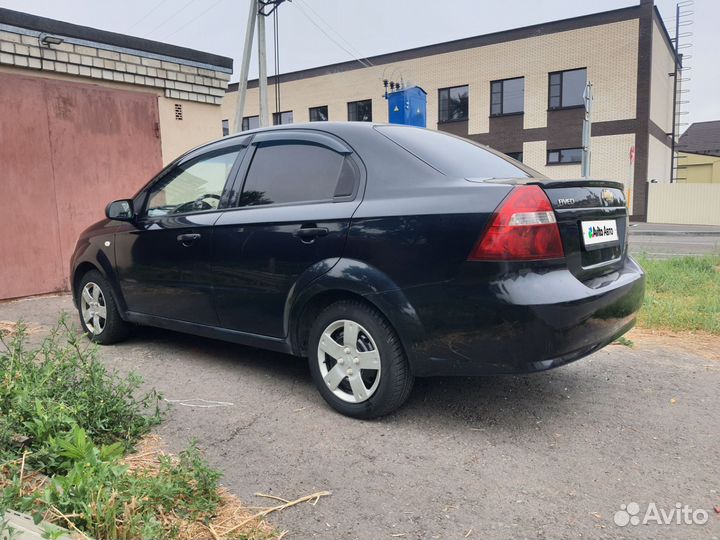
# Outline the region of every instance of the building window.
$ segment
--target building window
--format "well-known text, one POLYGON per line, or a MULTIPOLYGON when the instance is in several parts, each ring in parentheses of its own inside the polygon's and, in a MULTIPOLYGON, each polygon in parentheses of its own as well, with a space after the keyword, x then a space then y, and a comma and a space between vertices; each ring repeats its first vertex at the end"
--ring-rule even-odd
POLYGON ((293 111, 283 111, 285 112, 273 113, 273 125, 289 124, 293 124, 293 111))
POLYGON ((523 152, 506 152, 507 156, 520 162, 524 161, 523 160, 523 152))
POLYGON ((227 119, 223 119, 222 122, 222 136, 228 136, 229 134, 229 120, 227 119))
POLYGON ((328 121, 328 106, 320 106, 316 107, 309 108, 309 119, 311 122, 322 121, 328 121))
POLYGON ((359 121, 372 122, 372 100, 361 100, 363 101, 348 102, 347 106, 348 110, 348 121, 359 121))
POLYGON ((175 119, 178 120, 183 120, 183 111, 182 104, 175 103, 174 107, 175 115, 175 119))
POLYGON ((582 155, 582 148, 568 148, 564 149, 550 150, 547 153, 547 164, 564 164, 581 163, 582 155))
POLYGON ((549 109, 556 109, 580 106, 584 104, 583 94, 586 86, 586 68, 557 72, 549 73, 549 109))
POLYGON ((251 116, 247 117, 243 117, 242 122, 242 131, 259 128, 259 116, 251 116))
POLYGON ((439 122, 449 122, 454 121, 467 120, 468 116, 468 85, 458 87, 439 89, 439 122))
POLYGON ((517 77, 517 78, 495 81, 491 81, 491 116, 497 116, 509 114, 524 113, 524 77, 517 77))

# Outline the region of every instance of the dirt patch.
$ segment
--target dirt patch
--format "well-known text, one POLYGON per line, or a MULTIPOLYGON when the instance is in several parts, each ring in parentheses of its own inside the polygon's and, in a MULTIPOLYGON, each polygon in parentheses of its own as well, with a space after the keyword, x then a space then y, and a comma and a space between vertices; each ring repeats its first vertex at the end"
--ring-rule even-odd
MULTIPOLYGON (((180 540, 190 540, 196 538, 207 538, 209 533, 212 538, 247 538, 251 539, 282 538, 288 531, 278 531, 264 520, 268 514, 306 502, 314 505, 322 497, 330 495, 330 492, 321 492, 308 495, 292 501, 278 497, 257 493, 255 496, 269 498, 279 503, 274 506, 246 506, 234 495, 224 488, 219 489, 220 503, 216 513, 210 520, 189 522, 175 515, 161 516, 171 525, 177 525, 180 540)), ((170 455, 164 452, 164 444, 158 435, 148 435, 138 444, 135 452, 127 456, 123 461, 130 469, 142 474, 156 474, 160 467, 160 457, 170 455)))
POLYGON ((42 328, 37 325, 29 325, 26 323, 22 323, 2 320, 0 323, 0 337, 9 336, 7 337, 12 337, 16 335, 20 327, 24 327, 26 335, 30 335, 36 333, 42 328))
POLYGON ((650 344, 673 348, 678 348, 698 355, 711 360, 720 361, 720 335, 717 335, 705 332, 676 332, 664 330, 652 330, 640 328, 635 328, 625 336, 637 345, 650 344))
MULTIPOLYGON (((329 496, 330 492, 318 492, 293 500, 258 493, 254 495, 275 501, 275 506, 246 506, 226 488, 220 488, 218 492, 220 503, 213 517, 194 521, 183 519, 173 512, 169 513, 161 513, 158 517, 168 529, 176 527, 179 540, 191 540, 195 538, 209 538, 278 539, 283 538, 288 531, 279 531, 264 519, 268 514, 306 502, 314 505, 322 497, 329 496)), ((172 461, 178 458, 165 452, 163 442, 159 436, 152 434, 143 438, 137 446, 136 451, 124 458, 122 462, 138 475, 156 475, 160 470, 160 457, 169 457, 172 461)), ((49 477, 37 472, 26 471, 20 477, 19 485, 23 495, 29 495, 46 487, 50 481, 49 477)), ((66 516, 52 506, 46 513, 44 517, 46 523, 68 528, 74 537, 88 538, 78 531, 72 522, 72 516, 66 516)), ((0 468, 0 490, 10 486, 9 478, 2 469, 10 463, 5 463, 0 468)), ((24 456, 16 461, 24 463, 24 456)))
POLYGON ((17 333, 18 327, 18 323, 13 322, 9 321, 0 321, 0 336, 13 336, 17 333))

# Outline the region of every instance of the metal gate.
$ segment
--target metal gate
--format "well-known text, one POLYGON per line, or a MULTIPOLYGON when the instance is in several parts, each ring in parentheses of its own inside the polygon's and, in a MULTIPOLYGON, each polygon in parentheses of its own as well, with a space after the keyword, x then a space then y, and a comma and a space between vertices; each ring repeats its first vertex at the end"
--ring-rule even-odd
POLYGON ((91 224, 104 216, 104 207, 110 200, 131 196, 162 166, 157 97, 153 94, 109 89, 94 85, 0 73, 0 299, 67 290, 69 285, 69 260, 79 233, 91 224))

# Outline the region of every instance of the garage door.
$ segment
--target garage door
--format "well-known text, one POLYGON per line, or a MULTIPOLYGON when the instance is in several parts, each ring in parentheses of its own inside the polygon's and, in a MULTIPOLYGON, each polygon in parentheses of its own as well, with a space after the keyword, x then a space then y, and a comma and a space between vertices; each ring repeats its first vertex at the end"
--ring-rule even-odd
POLYGON ((157 99, 153 94, 115 90, 92 85, 0 73, 0 232, 0 299, 66 290, 69 285, 69 260, 79 233, 88 226, 103 217, 105 204, 113 199, 131 196, 159 170, 162 164, 157 99))

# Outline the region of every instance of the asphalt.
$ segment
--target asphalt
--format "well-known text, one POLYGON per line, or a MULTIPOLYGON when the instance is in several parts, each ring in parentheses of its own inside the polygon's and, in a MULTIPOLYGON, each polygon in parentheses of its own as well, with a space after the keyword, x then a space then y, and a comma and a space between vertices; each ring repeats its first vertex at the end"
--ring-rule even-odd
POLYGON ((632 254, 638 255, 643 254, 652 258, 666 258, 696 255, 720 254, 720 226, 688 225, 638 223, 631 223, 629 238, 629 247, 632 254))
MULTIPOLYGON (((326 489, 333 494, 314 505, 303 504, 273 516, 271 521, 293 538, 571 538, 719 538, 720 516, 711 507, 720 504, 720 423, 720 363, 695 354, 650 344, 629 348, 614 344, 576 363, 548 372, 523 377, 445 378, 418 380, 407 405, 398 413, 378 421, 359 421, 342 417, 328 408, 314 388, 305 360, 156 329, 137 329, 129 341, 99 350, 102 358, 112 369, 137 372, 172 401, 166 422, 157 430, 172 451, 179 451, 196 438, 211 464, 224 472, 223 482, 249 505, 267 504, 253 495, 259 491, 291 499, 326 489), (678 503, 710 512, 706 525, 615 525, 613 517, 623 504, 640 503, 641 515, 650 502, 669 512, 678 503)), ((36 340, 53 324, 61 310, 73 310, 68 296, 36 298, 0 304, 0 320, 24 320, 39 327, 36 340)))

